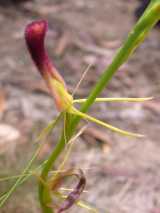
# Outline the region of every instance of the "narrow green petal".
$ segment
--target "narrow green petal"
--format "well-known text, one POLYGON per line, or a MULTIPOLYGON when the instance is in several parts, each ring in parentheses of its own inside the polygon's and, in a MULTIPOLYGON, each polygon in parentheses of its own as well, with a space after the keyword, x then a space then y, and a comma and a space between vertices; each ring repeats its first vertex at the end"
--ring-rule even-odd
MULTIPOLYGON (((96 97, 95 102, 141 102, 148 101, 153 99, 153 97, 136 98, 135 98, 119 97, 115 98, 97 98, 96 97)), ((73 100, 73 103, 82 103, 86 101, 88 99, 77 99, 73 100)))
POLYGON ((126 131, 113 126, 109 124, 99 120, 93 117, 88 115, 88 114, 83 113, 79 111, 75 108, 71 108, 73 109, 70 109, 70 112, 79 116, 87 120, 91 121, 104 127, 116 132, 126 136, 137 137, 144 137, 144 135, 139 134, 126 131))

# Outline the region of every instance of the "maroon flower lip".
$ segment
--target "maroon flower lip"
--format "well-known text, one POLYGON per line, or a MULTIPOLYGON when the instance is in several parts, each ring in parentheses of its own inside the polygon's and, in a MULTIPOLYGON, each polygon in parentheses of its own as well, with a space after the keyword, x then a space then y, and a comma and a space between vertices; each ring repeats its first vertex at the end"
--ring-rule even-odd
POLYGON ((46 33, 48 29, 48 23, 44 20, 38 20, 40 21, 35 21, 27 25, 25 32, 25 38, 28 49, 35 64, 43 77, 46 79, 51 77, 54 78, 59 81, 64 85, 65 85, 64 81, 60 74, 58 72, 53 64, 50 59, 45 48, 44 42, 45 40, 46 33))
POLYGON ((47 22, 42 20, 43 21, 39 21, 33 22, 26 27, 25 34, 26 43, 29 51, 34 62, 39 69, 41 73, 42 75, 43 73, 43 67, 44 59, 48 58, 46 54, 46 52, 44 46, 44 41, 46 33, 48 26, 47 22))

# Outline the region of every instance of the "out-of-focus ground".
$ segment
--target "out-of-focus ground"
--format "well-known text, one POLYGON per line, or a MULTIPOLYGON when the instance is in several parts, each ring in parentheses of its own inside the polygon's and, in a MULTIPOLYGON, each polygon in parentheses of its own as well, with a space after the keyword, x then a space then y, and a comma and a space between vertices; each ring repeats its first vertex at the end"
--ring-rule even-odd
MULTIPOLYGON (((134 23, 133 12, 138 2, 123 0, 116 1, 108 0, 71 0, 65 1, 49 0, 37 1, 39 0, 16 7, 0 7, 0 116, 0 177, 8 176, 20 173, 37 145, 32 142, 38 133, 57 113, 51 97, 48 95, 46 87, 38 72, 33 65, 26 49, 24 38, 24 29, 27 23, 40 18, 49 20, 49 30, 46 43, 51 56, 64 77, 70 90, 73 91, 88 64, 92 63, 93 65, 76 93, 76 97, 86 97, 106 66, 110 63, 115 52, 127 35, 134 23)), ((120 69, 101 96, 114 97, 134 97, 155 96, 155 100, 143 103, 125 103, 95 104, 90 111, 91 114, 121 128, 146 135, 144 139, 135 139, 121 136, 90 123, 88 129, 77 140, 69 160, 68 167, 74 166, 84 169, 87 177, 86 191, 81 198, 103 213, 160 213, 160 207, 159 195, 160 191, 160 155, 159 136, 160 126, 159 122, 160 110, 159 94, 160 90, 160 53, 160 31, 153 30, 150 35, 136 52, 129 62, 120 69)), ((36 213, 40 212, 37 196, 36 177, 17 190, 0 211, 4 213, 36 213)), ((44 159, 56 142, 58 134, 58 128, 53 134, 42 151, 38 161, 44 159)), ((14 183, 2 182, 0 187, 2 193, 14 183)), ((87 212, 87 210, 74 207, 71 212, 87 212)))

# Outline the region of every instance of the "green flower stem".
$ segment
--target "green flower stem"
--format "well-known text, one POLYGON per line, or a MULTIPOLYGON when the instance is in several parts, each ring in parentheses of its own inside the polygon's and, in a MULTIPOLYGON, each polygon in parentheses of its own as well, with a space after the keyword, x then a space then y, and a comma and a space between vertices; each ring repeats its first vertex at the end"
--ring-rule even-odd
MULTIPOLYGON (((58 157, 62 151, 65 145, 65 140, 63 140, 61 143, 57 144, 54 150, 47 161, 47 162, 44 167, 41 174, 41 178, 45 181, 47 180, 48 174, 52 167, 55 161, 58 157)), ((39 185, 39 197, 42 209, 44 213, 51 213, 55 212, 50 207, 46 206, 52 202, 52 201, 50 193, 48 189, 49 188, 46 188, 40 180, 39 185)), ((64 134, 63 137, 64 138, 64 134)))
MULTIPOLYGON (((102 75, 96 85, 91 92, 88 98, 84 104, 82 106, 80 111, 84 113, 88 111, 90 107, 94 102, 97 97, 108 84, 114 74, 124 62, 126 62, 129 57, 131 56, 134 51, 140 44, 144 40, 148 33, 151 29, 157 22, 160 18, 160 0, 152 0, 149 6, 144 14, 137 23, 129 34, 128 37, 122 46, 118 51, 115 56, 112 62, 102 75)), ((63 150, 65 146, 65 140, 64 135, 63 133, 60 140, 57 144, 55 148, 49 158, 42 171, 42 175, 41 176, 45 181, 48 176, 49 171, 51 170, 56 160, 59 156, 63 150)), ((53 209, 47 207, 47 203, 51 202, 51 195, 48 189, 45 188, 42 183, 39 183, 39 196, 43 212, 44 213, 53 213, 53 209)), ((69 120, 71 121, 66 129, 67 141, 71 138, 74 133, 77 126, 81 118, 78 116, 72 116, 74 117, 69 120)))
MULTIPOLYGON (((48 174, 52 167, 54 163, 60 154, 62 152, 66 142, 66 139, 68 142, 68 138, 66 138, 66 132, 63 130, 61 142, 62 143, 58 143, 54 149, 54 150, 49 157, 42 170, 41 177, 41 179, 45 182, 47 180, 48 174)), ((55 211, 52 208, 48 207, 48 203, 49 205, 52 201, 50 193, 47 187, 40 181, 39 182, 39 199, 41 204, 42 210, 42 212, 47 213, 52 213, 55 211)), ((64 113, 64 118, 66 115, 66 124, 70 123, 70 119, 71 115, 66 113, 65 115, 64 113)), ((65 124, 64 128, 67 129, 67 127, 65 124)))

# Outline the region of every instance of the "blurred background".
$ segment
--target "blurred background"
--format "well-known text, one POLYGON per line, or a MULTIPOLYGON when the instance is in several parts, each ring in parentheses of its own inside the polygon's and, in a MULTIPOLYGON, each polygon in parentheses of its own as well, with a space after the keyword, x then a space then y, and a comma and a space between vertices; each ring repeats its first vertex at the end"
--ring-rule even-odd
MULTIPOLYGON (((49 23, 49 30, 47 35, 46 44, 51 57, 65 79, 70 91, 73 91, 87 66, 93 64, 74 97, 87 97, 91 89, 113 57, 116 51, 120 46, 135 22, 135 14, 140 15, 137 11, 142 1, 121 0, 117 1, 107 0, 70 0, 66 1, 60 0, 0 0, 0 131, 0 177, 15 175, 20 173, 38 145, 33 142, 42 128, 57 115, 54 104, 42 79, 33 64, 26 49, 24 38, 24 27, 33 20, 46 19, 49 23)), ((123 129, 147 135, 144 139, 133 139, 116 134, 90 123, 88 127, 78 139, 75 144, 67 166, 79 167, 84 169, 87 179, 86 193, 81 198, 101 212, 120 213, 160 213, 160 203, 159 199, 160 187, 159 183, 160 175, 160 156, 159 135, 160 127, 159 123, 160 107, 160 102, 159 98, 160 86, 159 82, 160 78, 160 32, 158 28, 153 30, 128 63, 122 66, 101 96, 114 97, 139 97, 154 96, 155 100, 143 103, 108 103, 96 104, 90 109, 90 114, 123 129)), ((37 194, 36 178, 34 177, 17 190, 0 211, 4 213, 36 213, 40 212, 37 194)), ((50 152, 57 140, 59 129, 58 126, 55 132, 50 136, 39 156, 35 165, 42 161, 50 152)), ((14 181, 0 183, 1 194, 11 187, 14 181)), ((67 212, 87 212, 87 210, 74 207, 67 212)))

